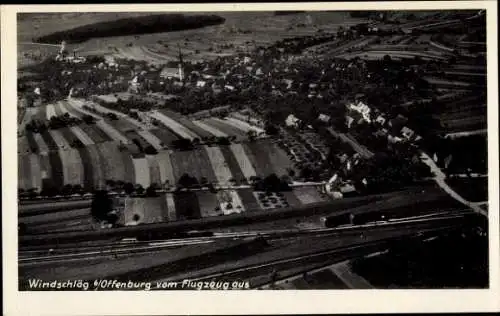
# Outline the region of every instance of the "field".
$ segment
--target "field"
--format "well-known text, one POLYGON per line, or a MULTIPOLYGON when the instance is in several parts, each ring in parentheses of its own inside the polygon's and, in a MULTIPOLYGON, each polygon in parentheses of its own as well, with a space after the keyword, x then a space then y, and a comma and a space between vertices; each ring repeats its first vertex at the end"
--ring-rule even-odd
POLYGON ((196 178, 199 182, 202 177, 204 177, 210 182, 214 182, 218 180, 212 168, 210 160, 206 151, 202 148, 200 148, 190 151, 183 151, 173 152, 170 156, 173 171, 175 180, 174 184, 177 184, 177 182, 184 173, 196 178))
POLYGON ((249 179, 253 176, 256 176, 256 172, 250 160, 250 159, 245 151, 245 148, 240 144, 231 144, 230 149, 239 166, 239 167, 245 178, 249 179))
POLYGON ((155 156, 146 155, 147 163, 149 167, 149 171, 150 183, 153 184, 160 185, 163 183, 161 177, 159 164, 155 156))
POLYGON ((150 173, 149 169, 148 160, 145 158, 140 158, 136 159, 132 159, 135 172, 135 183, 139 184, 145 188, 149 186, 150 184, 150 173))
POLYGON ((172 142, 179 139, 177 135, 170 131, 166 128, 155 128, 150 130, 150 134, 151 133, 157 137, 165 146, 169 146, 172 142))
MULTIPOLYGON (((216 131, 222 135, 220 136, 234 136, 239 140, 244 140, 248 138, 247 133, 243 131, 240 129, 236 128, 231 125, 226 123, 225 120, 220 120, 213 118, 208 118, 200 121, 208 127, 216 131)), ((214 132, 213 135, 217 136, 214 132)))
POLYGON ((164 151, 155 156, 159 166, 159 172, 162 185, 163 184, 164 184, 168 181, 169 185, 174 185, 176 184, 176 180, 174 171, 170 155, 167 151, 164 151))
POLYGON ((198 127, 202 129, 216 137, 227 137, 230 135, 218 129, 207 124, 203 121, 199 121, 195 120, 192 122, 198 127))
POLYGON ((80 185, 84 185, 84 171, 83 167, 82 160, 79 153, 77 149, 71 149, 67 150, 63 150, 59 151, 63 168, 64 184, 80 185))
MULTIPOLYGON (((130 174, 125 171, 125 165, 122 161, 122 156, 118 148, 118 144, 115 142, 108 142, 104 143, 96 144, 97 149, 100 157, 100 162, 99 166, 101 166, 103 173, 104 180, 119 180, 126 181, 125 176, 131 177, 132 181, 128 181, 134 183, 135 183, 135 173, 130 174)), ((127 155, 128 159, 132 158, 128 155, 127 155)))
POLYGON ((488 177, 482 177, 480 178, 463 178, 447 179, 446 181, 454 191, 455 191, 466 200, 473 202, 482 202, 488 200, 488 177))
POLYGON ((123 213, 123 225, 129 225, 146 224, 167 221, 168 219, 166 200, 162 195, 158 197, 150 198, 125 198, 125 207, 123 213))
POLYGON ((164 126, 169 128, 174 133, 181 138, 189 139, 191 140, 195 138, 199 138, 199 136, 195 134, 179 123, 175 120, 164 114, 159 112, 154 111, 149 115, 153 118, 156 119, 161 122, 164 126))
POLYGON ((216 147, 204 146, 204 150, 205 149, 208 155, 209 160, 214 171, 217 181, 221 185, 228 185, 232 179, 234 179, 232 174, 222 152, 220 148, 216 147))

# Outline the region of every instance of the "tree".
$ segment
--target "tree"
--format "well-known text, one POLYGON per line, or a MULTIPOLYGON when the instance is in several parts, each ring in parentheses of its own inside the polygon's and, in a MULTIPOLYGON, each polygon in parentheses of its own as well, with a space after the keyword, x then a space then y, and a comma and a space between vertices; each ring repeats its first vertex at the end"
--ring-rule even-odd
POLYGON ((277 127, 273 124, 267 123, 266 124, 264 128, 267 134, 270 135, 277 135, 279 131, 277 127))
POLYGON ((179 186, 187 188, 190 188, 198 184, 198 182, 196 178, 189 175, 190 174, 185 173, 179 178, 178 182, 179 186))
POLYGON ((61 192, 63 194, 61 195, 67 196, 72 194, 73 192, 73 186, 70 184, 66 184, 63 188, 61 192))
POLYGON ((254 130, 248 130, 247 135, 249 141, 251 142, 255 141, 257 134, 254 130))
POLYGON ((134 185, 132 183, 128 182, 124 184, 123 188, 126 194, 128 195, 132 194, 135 190, 134 185))
POLYGON ((152 184, 153 185, 148 186, 146 190, 146 196, 149 197, 156 197, 158 196, 156 192, 156 185, 152 184))
POLYGON ((91 204, 91 211, 92 217, 99 221, 105 220, 107 218, 107 214, 113 210, 113 202, 111 198, 106 190, 99 190, 94 192, 94 195, 91 204))
POLYGON ((135 188, 135 192, 139 195, 143 195, 145 191, 145 190, 141 184, 136 184, 135 188))

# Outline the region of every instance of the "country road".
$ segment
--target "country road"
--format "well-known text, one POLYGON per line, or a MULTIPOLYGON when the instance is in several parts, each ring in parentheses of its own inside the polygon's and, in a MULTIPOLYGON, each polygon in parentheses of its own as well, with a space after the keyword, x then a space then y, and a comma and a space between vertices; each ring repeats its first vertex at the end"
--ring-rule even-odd
POLYGON ((487 217, 488 215, 487 211, 480 208, 478 204, 466 200, 462 197, 449 186, 445 181, 446 177, 445 173, 439 168, 429 155, 424 152, 422 152, 420 157, 423 163, 429 166, 434 175, 433 179, 434 179, 439 186, 452 197, 456 200, 465 205, 469 207, 474 211, 478 213, 487 217))

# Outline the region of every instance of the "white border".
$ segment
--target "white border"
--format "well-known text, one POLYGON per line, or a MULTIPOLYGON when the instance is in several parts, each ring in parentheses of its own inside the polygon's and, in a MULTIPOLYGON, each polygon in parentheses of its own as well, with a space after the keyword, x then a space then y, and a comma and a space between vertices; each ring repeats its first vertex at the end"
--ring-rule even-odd
POLYGON ((2 150, 3 263, 5 315, 112 315, 148 314, 152 315, 169 314, 208 314, 343 313, 394 312, 467 312, 500 311, 499 272, 499 247, 498 116, 497 1, 483 1, 376 2, 340 3, 208 4, 193 4, 115 5, 34 5, 1 7, 1 61, 2 147, 10 150, 2 150), (487 9, 488 98, 489 184, 490 290, 412 290, 282 291, 172 292, 42 292, 30 293, 17 291, 17 197, 17 183, 16 132, 16 37, 16 12, 58 12, 91 11, 95 12, 144 11, 228 11, 309 10, 359 10, 466 9, 487 9))

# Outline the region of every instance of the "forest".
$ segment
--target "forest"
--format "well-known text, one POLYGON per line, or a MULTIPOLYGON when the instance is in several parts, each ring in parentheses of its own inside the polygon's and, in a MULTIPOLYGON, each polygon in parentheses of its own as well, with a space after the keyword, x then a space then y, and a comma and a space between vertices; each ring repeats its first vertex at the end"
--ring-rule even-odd
POLYGON ((177 31, 200 28, 207 26, 221 24, 225 22, 224 18, 214 15, 194 15, 172 14, 159 14, 130 18, 126 18, 110 21, 95 23, 82 26, 67 30, 57 32, 42 36, 34 40, 36 42, 58 44, 63 41, 70 43, 82 43, 92 38, 131 35, 177 31))

